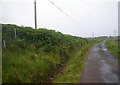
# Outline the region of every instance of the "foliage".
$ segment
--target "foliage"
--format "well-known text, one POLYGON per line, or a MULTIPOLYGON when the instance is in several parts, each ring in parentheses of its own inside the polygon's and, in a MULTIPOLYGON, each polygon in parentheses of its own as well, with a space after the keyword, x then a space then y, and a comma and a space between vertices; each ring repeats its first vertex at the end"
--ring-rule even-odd
POLYGON ((120 51, 119 47, 120 43, 120 37, 109 37, 105 44, 107 49, 119 60, 120 60, 119 57, 120 51))
POLYGON ((50 79, 54 74, 61 64, 66 62, 70 57, 72 52, 78 49, 82 49, 80 48, 85 45, 85 44, 98 42, 99 39, 87 39, 79 37, 68 35, 62 34, 61 32, 57 32, 54 30, 49 30, 42 28, 40 28, 36 30, 30 27, 26 27, 13 25, 7 24, 2 24, 2 40, 5 40, 6 42, 6 48, 3 47, 3 52, 2 50, 3 58, 2 56, 3 62, 3 69, 2 67, 3 76, 2 74, 3 83, 10 83, 14 82, 19 83, 31 83, 35 82, 40 83, 45 82, 49 82, 50 79), (14 30, 16 27, 16 39, 14 36, 14 30))
POLYGON ((82 75, 84 68, 87 56, 90 49, 93 45, 99 42, 101 42, 102 39, 102 41, 106 38, 99 38, 99 41, 97 38, 98 41, 97 42, 93 42, 91 43, 85 44, 79 49, 73 51, 70 56, 69 62, 67 63, 67 67, 60 73, 58 74, 54 82, 55 83, 80 83, 80 79, 82 75))

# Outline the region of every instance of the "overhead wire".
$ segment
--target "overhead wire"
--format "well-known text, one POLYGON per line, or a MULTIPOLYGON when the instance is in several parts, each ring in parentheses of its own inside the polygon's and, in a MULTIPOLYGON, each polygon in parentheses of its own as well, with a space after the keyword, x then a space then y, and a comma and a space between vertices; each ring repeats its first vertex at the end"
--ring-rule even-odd
MULTIPOLYGON (((62 12, 71 20, 78 26, 85 29, 89 27, 83 26, 79 23, 73 18, 65 12, 63 10, 50 0, 48 0, 51 4, 55 6, 56 8, 62 12)), ((89 31, 90 31, 90 30, 89 29, 89 31)))
POLYGON ((78 22, 65 12, 63 10, 50 0, 48 0, 51 4, 55 6, 56 8, 62 12, 68 17, 75 23, 78 25, 80 25, 78 22))

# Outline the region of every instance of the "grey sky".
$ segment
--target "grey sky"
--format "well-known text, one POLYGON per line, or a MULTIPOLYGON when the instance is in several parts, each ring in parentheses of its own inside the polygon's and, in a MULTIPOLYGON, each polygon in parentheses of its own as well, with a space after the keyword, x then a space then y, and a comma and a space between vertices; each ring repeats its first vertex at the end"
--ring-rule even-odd
MULTIPOLYGON (((78 25, 72 21, 54 6, 47 0, 36 0, 37 2, 37 16, 38 28, 44 27, 48 29, 51 29, 59 31, 63 33, 68 34, 85 37, 91 37, 93 31, 95 34, 95 36, 106 35, 113 35, 114 33, 114 31, 115 29, 117 34, 118 30, 118 1, 120 0, 50 0, 53 2, 73 18, 80 24, 78 25)), ((28 26, 34 27, 34 3, 33 5, 34 0, 0 0, 0 6, 2 6, 2 15, 0 15, 1 18, 2 16, 2 21, 0 18, 0 22, 2 23, 9 24, 14 24, 28 26)))

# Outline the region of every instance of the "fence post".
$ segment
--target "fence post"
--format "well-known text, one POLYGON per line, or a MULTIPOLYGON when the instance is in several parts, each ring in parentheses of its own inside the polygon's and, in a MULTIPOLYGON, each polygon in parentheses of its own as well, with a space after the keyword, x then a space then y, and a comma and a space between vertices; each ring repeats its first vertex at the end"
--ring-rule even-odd
POLYGON ((16 28, 14 28, 14 29, 15 39, 16 37, 16 28))
POLYGON ((6 48, 6 43, 4 39, 3 42, 4 48, 6 48))

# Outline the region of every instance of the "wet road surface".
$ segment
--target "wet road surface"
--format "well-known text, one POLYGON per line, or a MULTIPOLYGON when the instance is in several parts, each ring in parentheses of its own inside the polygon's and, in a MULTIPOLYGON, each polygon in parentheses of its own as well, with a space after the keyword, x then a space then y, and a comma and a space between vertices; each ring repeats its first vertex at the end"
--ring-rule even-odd
POLYGON ((85 66, 83 74, 81 79, 81 83, 118 83, 118 62, 116 58, 106 49, 105 45, 104 45, 107 39, 105 40, 101 43, 94 45, 89 52, 85 66))

